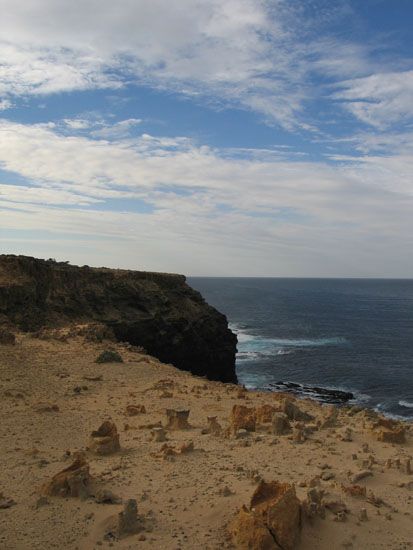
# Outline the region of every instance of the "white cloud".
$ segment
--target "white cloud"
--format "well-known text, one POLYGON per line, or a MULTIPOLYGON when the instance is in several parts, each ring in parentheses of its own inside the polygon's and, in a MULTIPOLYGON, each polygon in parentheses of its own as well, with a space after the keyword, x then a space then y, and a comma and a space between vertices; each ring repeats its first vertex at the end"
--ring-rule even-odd
POLYGON ((7 99, 0 99, 0 111, 9 109, 13 106, 11 101, 7 99))
MULTIPOLYGON (((289 129, 314 130, 314 124, 305 113, 306 103, 318 95, 312 79, 315 73, 333 81, 365 76, 371 69, 368 47, 330 36, 320 37, 319 9, 309 18, 293 3, 286 0, 211 0, 180 0, 178 4, 167 0, 123 0, 119 2, 84 0, 81 4, 58 0, 27 0, 21 5, 12 0, 1 0, 2 16, 0 22, 0 97, 8 98, 16 95, 47 94, 65 91, 123 87, 127 83, 139 82, 153 87, 174 91, 222 105, 229 105, 258 112, 271 122, 275 122, 289 129)), ((331 10, 325 9, 328 21, 332 17, 331 10)), ((361 116, 354 105, 355 116, 361 116)))
POLYGON ((396 123, 410 122, 412 117, 413 93, 413 71, 378 73, 365 77, 345 81, 340 84, 341 89, 334 94, 335 98, 345 102, 345 107, 356 117, 362 121, 379 129, 384 129, 396 123))
POLYGON ((27 179, 26 185, 13 185, 13 177, 0 190, 1 231, 4 242, 14 243, 13 232, 29 231, 34 235, 50 234, 79 244, 79 253, 73 252, 71 245, 61 249, 59 257, 66 255, 74 261, 84 261, 81 250, 89 242, 105 238, 105 246, 88 253, 87 263, 127 266, 127 258, 136 250, 140 261, 128 267, 194 272, 195 263, 199 264, 198 273, 268 275, 300 273, 304 275, 372 275, 377 268, 382 275, 401 275, 406 267, 413 269, 413 262, 404 252, 411 248, 413 195, 411 178, 413 151, 407 145, 403 153, 384 156, 364 156, 334 164, 320 162, 298 161, 288 154, 244 156, 244 152, 219 150, 197 145, 186 137, 166 138, 147 135, 111 141, 59 133, 59 126, 17 124, 3 120, 0 126, 0 167, 27 179), (154 211, 139 212, 140 200, 153 206, 154 211), (96 201, 100 201, 98 210, 93 209, 96 201))

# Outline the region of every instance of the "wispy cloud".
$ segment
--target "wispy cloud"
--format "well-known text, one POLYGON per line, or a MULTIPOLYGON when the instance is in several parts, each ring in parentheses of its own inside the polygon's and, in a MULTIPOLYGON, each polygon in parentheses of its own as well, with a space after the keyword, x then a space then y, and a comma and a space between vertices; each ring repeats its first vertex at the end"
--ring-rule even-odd
POLYGON ((0 166, 26 180, 26 184, 15 185, 11 174, 9 184, 0 188, 0 207, 3 232, 28 230, 75 236, 80 235, 86 240, 107 237, 117 243, 105 250, 124 265, 119 253, 131 246, 157 247, 147 257, 152 269, 167 269, 166 258, 179 270, 183 270, 189 254, 202 252, 222 258, 221 275, 239 267, 246 254, 268 258, 255 269, 253 263, 242 271, 252 274, 275 273, 281 257, 284 272, 293 269, 298 257, 309 260, 305 273, 311 274, 317 262, 309 261, 310 252, 316 257, 329 256, 334 266, 324 268, 331 274, 345 264, 347 268, 364 255, 376 266, 386 246, 411 246, 413 195, 412 183, 407 176, 413 168, 411 158, 407 154, 387 156, 363 156, 356 159, 342 159, 338 163, 300 161, 286 154, 279 156, 244 155, 198 145, 188 138, 155 137, 145 134, 110 141, 60 133, 58 126, 18 124, 3 120, 0 126, 0 166), (150 204, 151 209, 136 210, 133 205, 150 204), (168 246, 176 250, 176 258, 171 260, 168 246), (159 257, 159 250, 165 250, 166 257, 159 257))
POLYGON ((347 11, 346 3, 332 11, 327 5, 306 12, 287 0, 276 0, 270 3, 264 0, 212 0, 206 3, 195 0, 180 0, 179 5, 163 0, 124 0, 118 3, 102 0, 97 11, 94 0, 86 0, 80 5, 49 0, 30 0, 20 6, 11 0, 3 0, 2 7, 0 53, 0 97, 7 101, 16 96, 105 88, 118 88, 135 82, 215 103, 254 111, 289 130, 300 128, 313 131, 317 126, 306 111, 307 104, 317 97, 314 75, 337 82, 344 81, 339 99, 352 100, 348 107, 354 115, 370 123, 375 117, 360 101, 379 101, 387 104, 386 111, 397 112, 396 101, 410 97, 406 96, 386 100, 386 94, 378 95, 378 87, 363 79, 375 71, 370 59, 368 46, 344 40, 334 35, 319 36, 322 23, 347 11))
POLYGON ((363 122, 380 129, 385 129, 397 123, 410 123, 412 119, 413 91, 413 70, 397 72, 380 72, 369 76, 345 81, 340 83, 340 90, 334 94, 334 98, 342 101, 346 109, 363 122))

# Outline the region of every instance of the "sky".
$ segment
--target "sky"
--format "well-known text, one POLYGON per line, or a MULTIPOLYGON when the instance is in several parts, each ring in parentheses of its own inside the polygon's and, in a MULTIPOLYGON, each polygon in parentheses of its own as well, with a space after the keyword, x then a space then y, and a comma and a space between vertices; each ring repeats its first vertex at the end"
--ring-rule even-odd
POLYGON ((147 0, 24 0, 0 0, 0 252, 66 260, 74 264, 172 272, 204 276, 358 277, 413 277, 413 4, 412 0, 147 0))

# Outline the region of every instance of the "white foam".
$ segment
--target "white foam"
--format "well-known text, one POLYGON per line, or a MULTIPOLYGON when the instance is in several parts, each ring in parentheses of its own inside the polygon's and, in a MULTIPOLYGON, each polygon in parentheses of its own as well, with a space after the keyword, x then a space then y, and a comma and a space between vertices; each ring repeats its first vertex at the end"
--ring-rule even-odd
POLYGON ((400 406, 408 408, 413 408, 413 402, 411 402, 404 400, 400 400, 398 403, 400 406))

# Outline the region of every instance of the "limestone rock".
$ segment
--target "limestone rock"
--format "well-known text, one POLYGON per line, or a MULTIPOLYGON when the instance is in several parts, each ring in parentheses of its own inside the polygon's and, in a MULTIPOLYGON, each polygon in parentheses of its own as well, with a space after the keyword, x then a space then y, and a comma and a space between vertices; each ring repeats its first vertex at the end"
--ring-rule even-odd
POLYGON ((143 522, 138 515, 138 511, 136 499, 129 499, 124 506, 124 510, 119 513, 118 518, 117 533, 120 538, 130 535, 138 533, 144 529, 143 522))
POLYGON ((10 508, 15 505, 16 505, 16 502, 12 499, 5 497, 3 493, 1 491, 0 494, 0 509, 6 509, 10 508))
POLYGON ((338 413, 338 409, 337 407, 331 406, 327 415, 322 421, 320 426, 322 429, 331 428, 335 427, 337 425, 338 413))
POLYGON ((293 428, 293 433, 292 435, 294 444, 295 443, 302 443, 305 441, 304 428, 304 424, 300 422, 296 422, 293 428))
POLYGON ((47 403, 36 403, 33 407, 34 410, 39 413, 59 412, 59 407, 57 404, 47 403))
POLYGON ((180 454, 186 454, 190 453, 194 451, 194 443, 191 441, 187 442, 189 443, 184 443, 180 446, 179 451, 180 454))
POLYGON ((188 419, 190 412, 189 410, 182 410, 166 409, 167 420, 167 424, 166 428, 172 430, 180 430, 189 429, 190 427, 189 422, 188 424, 188 419))
POLYGON ((217 436, 221 435, 222 431, 222 428, 218 421, 216 416, 210 416, 212 417, 207 417, 207 433, 217 436))
POLYGON ((249 408, 243 405, 234 405, 231 412, 230 419, 231 430, 235 433, 240 429, 244 429, 248 431, 255 431, 256 425, 255 411, 253 408, 249 408))
POLYGON ((155 426, 157 427, 152 428, 151 433, 152 440, 156 442, 162 442, 166 441, 166 436, 164 428, 160 426, 155 426))
POLYGON ((96 454, 101 455, 108 455, 116 452, 120 450, 119 436, 115 424, 110 421, 105 421, 99 428, 98 430, 92 432, 90 440, 89 449, 96 454))
POLYGON ((123 360, 121 356, 117 351, 113 350, 103 350, 96 359, 95 362, 98 363, 123 363, 123 360))
POLYGON ((351 479, 352 483, 355 484, 362 479, 373 475, 372 471, 368 470, 363 470, 353 475, 351 479))
POLYGON ((273 435, 283 435, 289 433, 291 430, 291 428, 287 415, 283 413, 275 412, 272 417, 272 423, 271 430, 273 435))
POLYGON ((341 487, 344 493, 345 493, 353 497, 366 497, 366 487, 355 484, 347 486, 343 485, 341 487))
POLYGON ((4 328, 0 328, 0 345, 14 345, 16 342, 15 335, 11 332, 8 330, 4 328))
POLYGON ((298 421, 305 421, 303 422, 314 420, 314 417, 307 413, 303 411, 291 400, 287 398, 283 400, 282 405, 282 410, 287 416, 289 420, 298 421))
POLYGON ((402 444, 406 442, 405 431, 406 430, 402 427, 395 429, 391 430, 383 429, 376 431, 377 440, 382 442, 402 444))
POLYGON ((324 518, 325 516, 325 509, 323 503, 324 490, 313 487, 307 491, 307 497, 304 501, 302 505, 303 510, 308 518, 313 518, 317 516, 324 518))
POLYGON ((261 481, 252 497, 249 510, 244 506, 228 529, 237 549, 242 550, 252 549, 259 550, 292 550, 298 541, 300 530, 300 502, 296 496, 294 487, 288 483, 270 482, 261 481))
POLYGON ((272 417, 273 415, 277 410, 276 408, 268 404, 265 404, 255 409, 256 418, 256 422, 259 423, 269 423, 272 421, 272 417))
POLYGON ((236 518, 229 527, 229 532, 237 550, 281 550, 281 548, 276 542, 268 527, 263 523, 261 518, 252 513, 243 505, 236 518))
POLYGON ((83 453, 76 453, 74 461, 69 467, 56 474, 51 480, 43 486, 43 493, 50 496, 77 497, 86 498, 89 494, 89 486, 91 478, 89 471, 89 466, 83 453))
POLYGON ((146 409, 144 405, 129 405, 126 407, 125 414, 128 416, 136 416, 140 414, 144 414, 146 413, 146 409))

